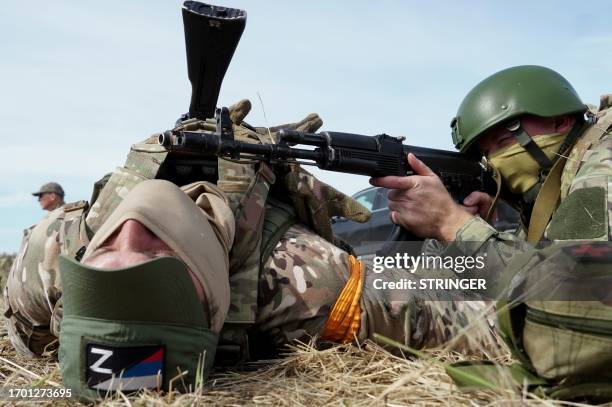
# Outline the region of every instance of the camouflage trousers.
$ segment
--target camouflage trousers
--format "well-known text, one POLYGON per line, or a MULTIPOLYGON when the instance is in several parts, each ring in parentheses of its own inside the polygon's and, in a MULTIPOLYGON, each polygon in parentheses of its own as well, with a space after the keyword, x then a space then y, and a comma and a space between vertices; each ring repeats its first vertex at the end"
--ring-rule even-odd
MULTIPOLYGON (((287 231, 275 248, 260 277, 257 319, 254 332, 265 335, 277 346, 296 340, 307 341, 310 337, 321 333, 331 310, 349 276, 348 254, 301 225, 295 225, 287 231)), ((465 353, 480 355, 497 349, 497 343, 493 336, 494 322, 494 310, 492 305, 481 301, 441 301, 432 292, 429 297, 423 296, 415 297, 407 290, 382 290, 375 287, 374 280, 380 278, 381 274, 372 272, 371 264, 366 260, 366 271, 362 296, 360 303, 362 312, 361 325, 357 340, 362 341, 377 333, 414 348, 431 348, 446 345, 450 349, 465 353)), ((388 269, 381 275, 388 282, 412 277, 403 269, 388 269)))

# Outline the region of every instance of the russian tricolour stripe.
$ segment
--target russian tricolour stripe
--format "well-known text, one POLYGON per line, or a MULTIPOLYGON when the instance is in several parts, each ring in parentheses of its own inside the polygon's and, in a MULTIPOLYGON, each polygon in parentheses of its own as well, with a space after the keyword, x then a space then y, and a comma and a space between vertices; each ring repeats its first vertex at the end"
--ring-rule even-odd
POLYGON ((162 383, 163 363, 164 353, 164 349, 159 349, 152 355, 129 368, 115 375, 110 378, 91 387, 98 390, 113 391, 120 390, 123 391, 132 391, 147 388, 151 389, 161 387, 162 383))

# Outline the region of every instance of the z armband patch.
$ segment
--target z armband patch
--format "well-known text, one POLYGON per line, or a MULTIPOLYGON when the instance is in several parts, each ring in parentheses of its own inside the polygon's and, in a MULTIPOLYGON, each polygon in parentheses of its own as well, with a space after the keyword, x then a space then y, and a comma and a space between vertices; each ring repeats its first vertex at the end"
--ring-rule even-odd
POLYGON ((86 343, 85 370, 85 379, 88 387, 94 390, 111 391, 134 391, 144 389, 155 389, 162 388, 165 359, 165 345, 139 346, 113 346, 90 343, 86 343))

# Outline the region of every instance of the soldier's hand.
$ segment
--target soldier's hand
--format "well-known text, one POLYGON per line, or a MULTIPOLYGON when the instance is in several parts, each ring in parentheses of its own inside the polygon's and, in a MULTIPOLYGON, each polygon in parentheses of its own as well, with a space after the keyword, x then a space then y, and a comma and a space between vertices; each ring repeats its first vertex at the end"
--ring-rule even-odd
POLYGON ((370 183, 375 186, 384 187, 391 190, 388 194, 391 221, 402 226, 421 238, 433 238, 446 241, 453 241, 457 232, 472 216, 468 211, 454 201, 437 175, 428 167, 410 152, 407 158, 409 164, 417 175, 400 177, 392 176, 371 179, 370 183))
POLYGON ((493 198, 486 193, 479 191, 474 191, 465 198, 463 202, 463 206, 470 214, 474 215, 478 215, 485 220, 491 206, 493 202, 493 198))

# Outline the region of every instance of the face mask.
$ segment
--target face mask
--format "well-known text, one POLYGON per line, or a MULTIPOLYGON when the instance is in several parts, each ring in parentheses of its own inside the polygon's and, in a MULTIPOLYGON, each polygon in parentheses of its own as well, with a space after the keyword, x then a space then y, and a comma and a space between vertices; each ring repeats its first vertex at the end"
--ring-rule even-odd
MULTIPOLYGON (((490 162, 500 173, 503 181, 510 191, 516 194, 524 194, 530 189, 539 181, 540 167, 527 151, 517 143, 515 143, 499 150, 489 157, 490 162)), ((555 154, 565 139, 566 133, 553 133, 553 134, 533 136, 533 140, 551 161, 555 161, 555 154)))

